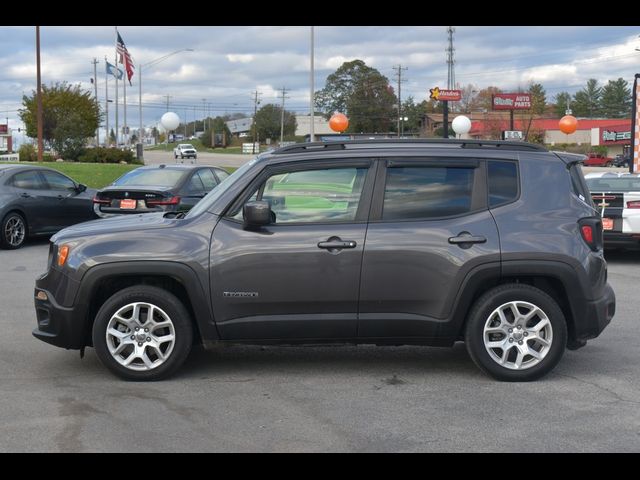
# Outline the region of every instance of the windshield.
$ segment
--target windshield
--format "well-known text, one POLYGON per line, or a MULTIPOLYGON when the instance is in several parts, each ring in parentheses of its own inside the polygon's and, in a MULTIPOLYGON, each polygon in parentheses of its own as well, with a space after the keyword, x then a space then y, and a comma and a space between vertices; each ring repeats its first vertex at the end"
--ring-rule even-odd
POLYGON ((257 158, 254 159, 246 163, 216 186, 200 201, 190 210, 186 216, 188 218, 196 216, 209 209, 213 203, 243 176, 245 172, 251 168, 256 163, 257 158))
POLYGON ((194 149, 194 147, 190 144, 181 144, 179 148, 188 149, 194 149))
POLYGON ((636 176, 627 176, 629 177, 608 178, 604 177, 600 178, 590 178, 586 179, 590 192, 621 192, 640 191, 640 177, 636 176))
POLYGON ((168 169, 137 169, 127 173, 114 181, 112 185, 117 186, 147 186, 170 187, 175 186, 187 172, 183 170, 168 169))

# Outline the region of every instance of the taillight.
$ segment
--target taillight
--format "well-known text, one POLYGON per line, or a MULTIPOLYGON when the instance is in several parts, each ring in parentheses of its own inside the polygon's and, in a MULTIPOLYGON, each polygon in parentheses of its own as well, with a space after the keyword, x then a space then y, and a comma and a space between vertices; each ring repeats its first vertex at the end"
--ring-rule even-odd
POLYGON ((603 242, 603 229, 601 217, 587 217, 579 220, 578 222, 581 235, 586 244, 594 251, 602 250, 603 242))
POLYGON ((167 199, 157 200, 146 200, 147 206, 173 205, 176 205, 180 203, 180 198, 179 196, 175 196, 167 199))
POLYGON ((584 240, 590 245, 594 243, 593 241, 594 237, 593 227, 590 225, 586 225, 581 227, 581 232, 584 240))
POLYGON ((628 201, 626 204, 627 208, 632 209, 636 209, 640 208, 640 201, 636 200, 637 201, 628 201))
POLYGON ((96 204, 110 204, 111 202, 111 200, 107 199, 101 199, 96 196, 94 196, 93 199, 93 203, 96 204))

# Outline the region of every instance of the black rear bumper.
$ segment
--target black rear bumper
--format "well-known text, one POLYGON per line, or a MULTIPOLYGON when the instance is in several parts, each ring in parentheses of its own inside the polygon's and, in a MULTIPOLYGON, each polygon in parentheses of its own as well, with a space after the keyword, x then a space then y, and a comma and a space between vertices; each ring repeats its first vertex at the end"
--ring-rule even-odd
POLYGON ((627 233, 615 232, 610 232, 604 231, 604 248, 617 248, 636 249, 640 249, 640 235, 637 233, 631 234, 627 233))
POLYGON ((611 286, 607 283, 605 286, 603 295, 599 298, 595 300, 586 301, 586 303, 582 318, 576 319, 574 335, 570 338, 569 347, 574 349, 584 345, 587 340, 597 337, 611 321, 615 314, 616 306, 616 301, 615 294, 611 286))

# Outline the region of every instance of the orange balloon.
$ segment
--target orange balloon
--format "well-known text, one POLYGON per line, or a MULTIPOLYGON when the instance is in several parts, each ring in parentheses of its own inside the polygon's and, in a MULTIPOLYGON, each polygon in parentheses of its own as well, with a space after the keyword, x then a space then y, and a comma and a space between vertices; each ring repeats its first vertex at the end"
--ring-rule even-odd
POLYGON ((559 127, 562 132, 566 134, 571 134, 575 132, 577 128, 577 120, 574 116, 566 115, 560 119, 559 123, 559 127))
POLYGON ((341 133, 345 131, 348 127, 349 123, 348 119, 345 114, 340 113, 336 113, 329 119, 329 126, 333 131, 341 133))

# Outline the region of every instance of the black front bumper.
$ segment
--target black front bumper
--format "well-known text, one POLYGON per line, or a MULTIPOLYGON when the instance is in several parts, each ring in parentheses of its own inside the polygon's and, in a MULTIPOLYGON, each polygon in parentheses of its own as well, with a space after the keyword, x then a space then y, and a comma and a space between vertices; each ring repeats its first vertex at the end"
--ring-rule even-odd
POLYGON ((50 344, 67 349, 79 349, 89 344, 86 328, 85 315, 86 311, 84 305, 79 305, 74 301, 77 290, 78 284, 56 270, 51 269, 48 273, 36 280, 36 287, 34 293, 34 299, 37 321, 37 327, 32 333, 36 338, 50 344), (40 292, 45 295, 47 299, 37 298, 40 292), (55 300, 57 295, 62 304, 55 300))

